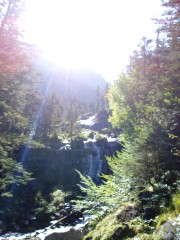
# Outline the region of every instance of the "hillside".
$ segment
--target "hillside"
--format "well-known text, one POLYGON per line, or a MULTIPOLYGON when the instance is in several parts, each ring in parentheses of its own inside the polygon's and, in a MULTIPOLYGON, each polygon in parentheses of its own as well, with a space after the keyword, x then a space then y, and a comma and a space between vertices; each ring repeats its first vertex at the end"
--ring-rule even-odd
POLYGON ((64 68, 54 63, 47 59, 41 57, 35 62, 34 66, 35 70, 40 74, 40 79, 45 83, 41 87, 42 92, 45 92, 46 86, 50 86, 50 92, 55 91, 58 95, 63 96, 68 96, 72 95, 77 97, 84 101, 89 103, 94 101, 96 98, 96 94, 98 87, 101 94, 104 92, 107 85, 107 83, 100 74, 95 73, 89 69, 70 69, 64 68))

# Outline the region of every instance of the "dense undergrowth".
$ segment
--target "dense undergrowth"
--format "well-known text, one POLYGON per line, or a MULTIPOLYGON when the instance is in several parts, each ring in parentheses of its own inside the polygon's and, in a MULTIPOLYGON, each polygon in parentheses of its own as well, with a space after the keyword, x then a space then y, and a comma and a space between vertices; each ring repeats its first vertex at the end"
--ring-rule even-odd
POLYGON ((160 214, 160 212, 152 218, 148 219, 144 218, 142 213, 130 220, 123 219, 119 219, 118 215, 123 212, 123 208, 127 210, 127 206, 130 206, 135 209, 139 209, 138 204, 139 204, 136 200, 132 202, 127 202, 113 213, 103 215, 96 218, 89 224, 89 232, 84 238, 84 240, 115 240, 122 239, 127 240, 131 239, 142 240, 159 240, 163 239, 162 237, 163 231, 160 231, 164 223, 169 220, 173 221, 176 230, 174 232, 175 239, 179 239, 180 235, 179 236, 180 216, 180 193, 178 192, 173 194, 172 198, 167 204, 168 206, 164 212, 162 210, 160 214))

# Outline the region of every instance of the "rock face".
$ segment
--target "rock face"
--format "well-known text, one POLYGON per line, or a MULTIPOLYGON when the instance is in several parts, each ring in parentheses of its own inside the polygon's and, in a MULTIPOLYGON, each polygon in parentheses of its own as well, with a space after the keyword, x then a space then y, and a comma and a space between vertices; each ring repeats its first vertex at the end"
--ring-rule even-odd
MULTIPOLYGON (((108 165, 105 156, 111 156, 116 154, 116 151, 120 150, 120 145, 116 139, 109 141, 105 138, 101 139, 93 140, 85 143, 82 139, 74 143, 74 150, 69 149, 61 148, 54 150, 47 147, 45 148, 37 148, 39 149, 31 148, 27 149, 27 153, 26 157, 23 162, 24 167, 30 172, 32 172, 35 180, 30 183, 31 185, 30 189, 34 189, 34 191, 41 186, 41 192, 52 192, 55 187, 61 186, 65 189, 72 186, 78 184, 79 178, 75 170, 77 170, 84 174, 90 176, 97 183, 99 183, 99 175, 103 173, 105 174, 109 173, 108 165)), ((23 153, 23 151, 18 158, 19 162, 23 153)))
POLYGON ((71 228, 69 231, 65 232, 63 232, 59 233, 55 232, 45 237, 45 240, 82 240, 83 238, 83 231, 81 229, 77 229, 71 228))
POLYGON ((102 133, 104 128, 111 128, 111 124, 108 122, 109 114, 107 111, 103 111, 98 114, 93 116, 91 116, 87 118, 80 120, 80 123, 83 128, 89 129, 93 131, 99 131, 97 132, 102 133))
POLYGON ((177 232, 177 227, 178 227, 176 222, 170 219, 168 219, 160 228, 158 232, 158 233, 162 238, 162 240, 177 240, 180 238, 176 235, 178 235, 177 232))

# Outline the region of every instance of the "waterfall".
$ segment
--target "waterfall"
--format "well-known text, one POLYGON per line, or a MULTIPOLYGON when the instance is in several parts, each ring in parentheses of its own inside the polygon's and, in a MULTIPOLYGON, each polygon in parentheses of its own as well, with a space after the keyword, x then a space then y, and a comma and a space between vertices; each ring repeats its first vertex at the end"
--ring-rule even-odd
POLYGON ((95 159, 96 169, 95 175, 95 179, 98 183, 99 179, 99 175, 101 174, 102 170, 102 158, 101 160, 102 156, 102 151, 101 147, 97 146, 96 142, 93 142, 93 146, 95 151, 96 151, 97 155, 95 159))
POLYGON ((102 151, 101 147, 97 146, 96 141, 95 139, 89 139, 86 141, 84 141, 84 148, 86 149, 90 149, 91 151, 92 152, 88 154, 87 159, 87 167, 85 173, 84 171, 84 175, 88 175, 89 176, 94 180, 97 182, 99 181, 99 175, 101 174, 102 170, 102 163, 103 165, 102 156, 102 151))
POLYGON ((91 154, 89 154, 88 159, 88 171, 87 175, 91 177, 92 179, 94 176, 94 167, 93 158, 91 154))
POLYGON ((99 181, 99 177, 102 171, 102 162, 103 164, 102 160, 99 160, 99 162, 96 176, 96 181, 98 182, 99 181))

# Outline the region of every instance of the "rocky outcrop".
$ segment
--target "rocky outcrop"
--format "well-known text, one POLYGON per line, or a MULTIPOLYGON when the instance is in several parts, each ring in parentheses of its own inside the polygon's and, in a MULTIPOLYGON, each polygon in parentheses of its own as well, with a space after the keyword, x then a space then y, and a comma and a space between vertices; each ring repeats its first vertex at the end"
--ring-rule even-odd
POLYGON ((128 236, 129 236, 129 237, 134 235, 133 232, 133 230, 129 228, 129 227, 126 223, 126 225, 121 226, 116 229, 113 234, 112 234, 110 239, 114 240, 118 240, 123 239, 128 236))
POLYGON ((178 240, 180 236, 180 226, 178 222, 174 220, 170 219, 169 219, 162 225, 161 225, 160 229, 158 231, 158 235, 161 236, 162 240, 178 240))
POLYGON ((46 239, 44 240, 82 240, 84 235, 83 232, 83 230, 82 229, 78 229, 72 228, 68 231, 64 232, 58 232, 60 233, 56 232, 52 233, 44 238, 46 239))
POLYGON ((127 206, 127 207, 119 212, 116 217, 117 217, 118 220, 124 222, 128 222, 133 219, 137 217, 138 215, 139 217, 139 213, 138 211, 135 207, 131 206, 127 206))
MULTIPOLYGON (((116 151, 120 151, 120 145, 116 139, 110 138, 104 138, 100 139, 91 139, 83 142, 83 138, 73 142, 73 149, 67 147, 67 144, 62 147, 58 149, 54 150, 48 147, 35 149, 36 148, 26 148, 26 156, 23 162, 25 169, 33 174, 34 180, 29 183, 30 187, 34 192, 40 191, 46 194, 52 192, 55 187, 61 186, 66 190, 79 183, 79 178, 75 171, 77 170, 84 174, 90 176, 97 183, 99 183, 99 175, 103 173, 104 174, 109 174, 109 169, 108 164, 105 156, 112 156, 116 154, 116 151)), ((17 158, 19 162, 23 154, 23 149, 17 158)))
POLYGON ((93 116, 85 117, 84 119, 80 120, 80 123, 83 128, 89 129, 93 131, 96 131, 100 133, 103 133, 103 129, 107 128, 111 128, 111 125, 108 120, 109 116, 109 113, 108 112, 104 110, 93 116))

